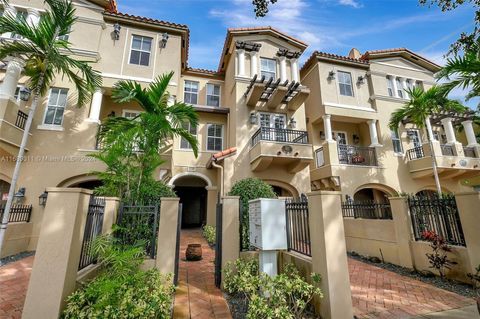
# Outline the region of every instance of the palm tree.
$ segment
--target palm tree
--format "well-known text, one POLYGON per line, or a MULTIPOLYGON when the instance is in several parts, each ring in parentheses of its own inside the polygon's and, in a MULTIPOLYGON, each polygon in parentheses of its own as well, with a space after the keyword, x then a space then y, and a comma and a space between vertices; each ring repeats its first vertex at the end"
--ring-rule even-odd
MULTIPOLYGON (((403 107, 393 112, 390 119, 389 124, 390 129, 395 130, 406 118, 415 125, 420 128, 427 127, 428 138, 431 150, 433 149, 432 144, 433 138, 433 134, 430 121, 430 116, 443 111, 450 111, 463 112, 467 108, 457 101, 448 99, 447 97, 448 91, 444 86, 434 86, 425 91, 421 88, 417 87, 407 90, 410 97, 409 101, 405 103, 403 107)), ((441 195, 441 188, 437 170, 436 162, 432 151, 432 162, 435 181, 438 194, 441 195)))
POLYGON ((70 0, 44 0, 50 8, 43 14, 38 25, 31 25, 23 18, 18 19, 9 14, 4 14, 0 19, 0 34, 10 32, 20 36, 22 40, 11 41, 5 40, 0 47, 0 61, 12 55, 25 61, 25 74, 29 76, 27 87, 32 91, 33 101, 29 111, 14 171, 0 230, 0 253, 2 249, 14 193, 19 175, 21 163, 20 159, 24 156, 26 144, 34 115, 41 98, 45 96, 55 76, 60 75, 66 77, 76 86, 78 106, 83 106, 89 99, 93 91, 101 85, 101 76, 85 61, 77 60, 71 56, 71 44, 61 36, 67 36, 76 20, 74 7, 70 0))
POLYGON ((147 88, 142 88, 140 84, 133 81, 121 81, 115 84, 112 94, 113 100, 118 103, 137 103, 144 111, 134 118, 130 119, 122 117, 110 117, 105 120, 99 132, 99 137, 104 147, 104 151, 92 155, 107 164, 107 172, 97 172, 101 179, 108 180, 113 180, 114 187, 117 191, 117 195, 133 201, 140 200, 139 196, 141 185, 151 179, 154 171, 162 162, 159 155, 168 140, 170 140, 175 136, 185 139, 191 146, 196 157, 198 153, 198 141, 186 128, 187 123, 192 127, 196 127, 198 123, 198 115, 192 106, 181 102, 169 103, 171 96, 167 90, 174 73, 172 72, 156 78, 147 88))
POLYGON ((467 101, 472 98, 480 96, 480 43, 477 42, 470 47, 468 51, 464 52, 464 56, 456 56, 447 59, 446 65, 442 69, 437 75, 437 79, 445 79, 450 81, 444 85, 448 91, 450 91, 457 87, 470 90, 466 96, 467 101))

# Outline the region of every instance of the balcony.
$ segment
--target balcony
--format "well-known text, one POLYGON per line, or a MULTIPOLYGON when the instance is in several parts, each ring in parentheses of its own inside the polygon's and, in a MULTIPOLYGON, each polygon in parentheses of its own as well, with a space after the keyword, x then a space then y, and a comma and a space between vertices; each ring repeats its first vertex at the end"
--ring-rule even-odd
POLYGON ((433 171, 432 154, 435 161, 440 178, 469 178, 480 174, 480 157, 479 159, 480 150, 480 146, 464 147, 460 143, 448 144, 441 144, 437 141, 433 141, 431 146, 427 143, 407 151, 407 160, 410 172, 413 178, 421 178, 433 176, 433 171))
POLYGON ((251 138, 250 161, 252 171, 258 172, 263 171, 273 165, 277 165, 286 166, 288 173, 296 173, 308 166, 313 159, 312 148, 311 144, 308 144, 308 135, 306 131, 262 127, 255 132, 251 138))
MULTIPOLYGON (((15 100, 2 97, 4 98, 0 98, 0 148, 1 148, 11 155, 17 155, 23 135, 23 133, 28 116, 25 109, 19 106, 15 100)), ((27 152, 28 150, 29 143, 27 143, 27 152)))
POLYGON ((244 94, 248 106, 252 107, 261 106, 273 110, 279 108, 285 104, 290 111, 295 111, 303 104, 310 93, 309 89, 303 86, 298 82, 292 81, 293 82, 286 81, 281 83, 279 78, 275 82, 272 77, 267 81, 263 75, 259 80, 257 75, 255 75, 250 82, 246 92, 244 94))

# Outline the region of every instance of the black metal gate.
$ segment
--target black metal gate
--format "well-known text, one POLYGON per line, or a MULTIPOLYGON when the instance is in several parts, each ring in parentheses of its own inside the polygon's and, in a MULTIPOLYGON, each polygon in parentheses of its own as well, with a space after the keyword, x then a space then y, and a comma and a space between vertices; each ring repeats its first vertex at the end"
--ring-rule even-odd
POLYGON ((286 200, 286 223, 287 239, 288 251, 294 251, 303 254, 307 256, 311 256, 311 246, 310 233, 309 214, 308 201, 307 197, 302 196, 299 200, 286 200))
POLYGON ((222 231, 223 219, 223 204, 219 202, 216 207, 216 234, 215 257, 215 283, 216 287, 220 288, 221 284, 222 258, 222 235, 223 229, 222 231))
POLYGON ((158 234, 158 230, 160 215, 160 207, 159 203, 148 205, 131 205, 126 203, 122 203, 117 220, 117 224, 119 228, 115 233, 116 237, 119 238, 120 242, 125 245, 135 245, 142 244, 144 245, 146 254, 153 259, 156 257, 156 250, 158 234))
POLYGON ((96 262, 96 257, 92 254, 91 247, 92 242, 102 233, 104 215, 105 205, 105 199, 99 197, 91 196, 88 209, 82 245, 78 270, 84 269, 86 267, 96 262))
POLYGON ((174 285, 178 285, 179 270, 179 264, 180 252, 179 254, 180 246, 180 235, 181 231, 182 215, 182 209, 183 207, 181 203, 179 205, 178 211, 177 232, 176 244, 175 259, 174 283, 174 285))

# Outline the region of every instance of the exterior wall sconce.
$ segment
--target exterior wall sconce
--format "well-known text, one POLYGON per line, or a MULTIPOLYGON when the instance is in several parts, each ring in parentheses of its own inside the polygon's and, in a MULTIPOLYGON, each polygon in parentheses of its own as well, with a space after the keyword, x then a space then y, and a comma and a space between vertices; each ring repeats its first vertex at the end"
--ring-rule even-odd
POLYGON ((366 75, 364 76, 359 76, 357 80, 357 84, 362 85, 360 84, 365 84, 366 80, 366 75))
POLYGON ((114 41, 115 40, 119 40, 120 38, 120 33, 121 27, 119 23, 117 21, 113 26, 114 30, 112 36, 114 41))
POLYGON ((328 77, 327 79, 330 80, 334 80, 335 78, 336 72, 332 70, 332 71, 329 72, 328 77))
POLYGON ((258 120, 257 116, 253 111, 251 114, 250 112, 250 116, 249 118, 250 124, 255 125, 256 125, 258 120))
POLYGON ((322 131, 320 131, 320 139, 325 140, 325 133, 322 131))
POLYGON ((292 117, 291 116, 289 123, 289 127, 293 129, 297 128, 296 127, 296 120, 292 117))
POLYGON ((48 196, 48 194, 45 190, 39 197, 39 204, 40 206, 45 207, 46 205, 47 200, 48 196))
POLYGON ((354 144, 358 144, 360 142, 360 138, 357 134, 353 134, 353 140, 354 144))
POLYGON ((168 41, 169 37, 168 33, 163 33, 162 35, 162 39, 160 41, 160 46, 161 48, 165 48, 168 41))
POLYGON ((19 92, 19 96, 20 100, 27 102, 30 98, 31 94, 31 90, 25 87, 22 87, 19 92))
POLYGON ((14 200, 16 203, 23 202, 24 198, 25 198, 26 188, 24 187, 20 187, 17 193, 14 194, 14 200))

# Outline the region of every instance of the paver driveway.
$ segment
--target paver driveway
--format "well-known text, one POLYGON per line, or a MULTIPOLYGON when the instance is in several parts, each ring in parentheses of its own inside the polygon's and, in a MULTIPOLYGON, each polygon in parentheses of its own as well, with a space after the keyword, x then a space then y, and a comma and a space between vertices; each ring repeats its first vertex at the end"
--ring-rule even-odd
POLYGON ((21 318, 22 310, 26 295, 28 284, 33 263, 34 257, 32 256, 0 267, 0 319, 21 318))

